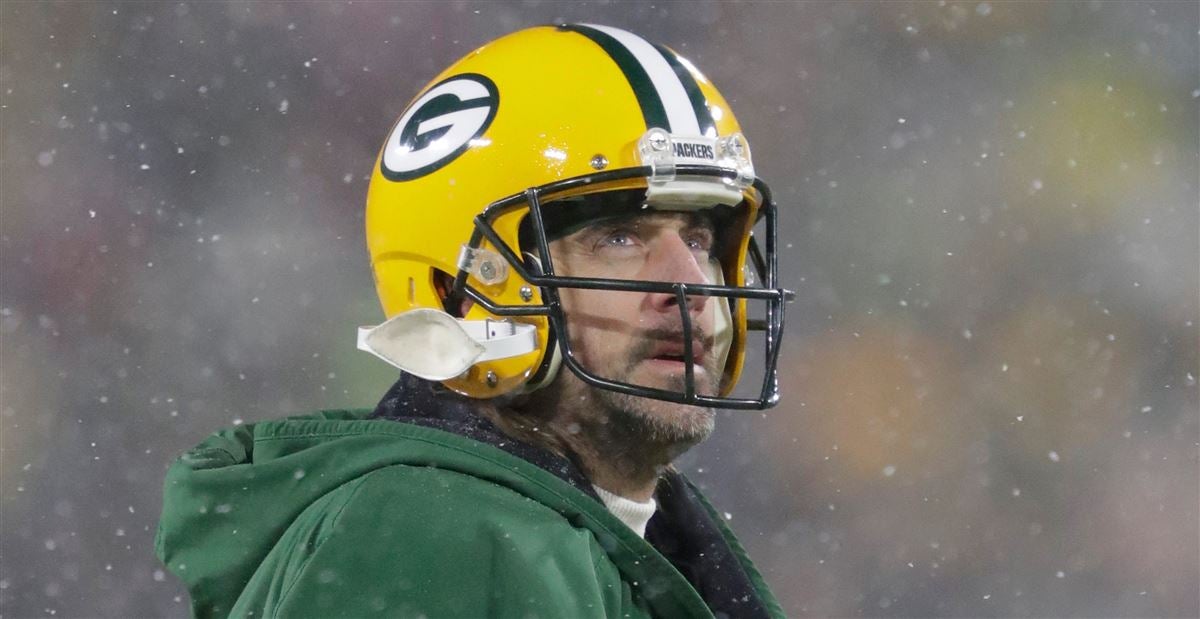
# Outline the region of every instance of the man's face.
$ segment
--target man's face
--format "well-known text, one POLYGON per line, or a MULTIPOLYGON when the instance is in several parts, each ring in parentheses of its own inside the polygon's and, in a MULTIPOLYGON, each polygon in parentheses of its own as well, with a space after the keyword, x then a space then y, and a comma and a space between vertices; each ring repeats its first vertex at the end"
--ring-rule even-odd
MULTIPOLYGON (((603 378, 636 385, 683 392, 685 382, 683 321, 677 297, 672 293, 619 292, 575 289, 559 289, 572 346, 578 360, 587 370, 603 378)), ((720 266, 713 256, 714 232, 710 218, 693 213, 647 211, 638 215, 599 221, 549 244, 556 273, 567 276, 710 284, 717 282, 720 266)), ((560 375, 566 396, 594 399, 631 430, 646 434, 664 442, 692 444, 704 439, 713 428, 713 414, 710 409, 648 399, 590 387, 569 372, 560 375)), ((716 396, 722 369, 714 351, 713 335, 718 299, 700 296, 688 298, 686 311, 690 314, 693 333, 694 376, 697 393, 716 396)))

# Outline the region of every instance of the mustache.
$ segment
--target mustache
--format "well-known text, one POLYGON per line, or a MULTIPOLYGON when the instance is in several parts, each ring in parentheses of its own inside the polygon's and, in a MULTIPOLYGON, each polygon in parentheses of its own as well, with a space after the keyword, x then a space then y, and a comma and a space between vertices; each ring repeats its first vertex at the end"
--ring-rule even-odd
MULTIPOLYGON (((715 339, 712 335, 701 328, 694 325, 692 329, 693 349, 693 357, 691 361, 695 367, 702 367, 707 372, 696 375, 696 387, 701 394, 715 395, 723 368, 717 366, 717 360, 712 353, 714 349, 715 339), (704 352, 701 358, 695 358, 697 342, 703 347, 704 352)), ((684 331, 680 328, 659 328, 642 331, 628 357, 626 372, 630 372, 639 363, 653 356, 656 349, 665 342, 678 343, 684 341, 684 331)), ((685 388, 683 375, 676 377, 676 383, 669 387, 680 392, 685 388)))
MULTIPOLYGON (((684 329, 664 328, 654 328, 640 331, 636 344, 631 352, 631 356, 635 359, 639 359, 649 357, 658 345, 665 342, 683 342, 685 337, 684 329)), ((714 337, 701 327, 694 325, 691 330, 692 340, 702 345, 705 353, 707 359, 714 347, 714 337)))

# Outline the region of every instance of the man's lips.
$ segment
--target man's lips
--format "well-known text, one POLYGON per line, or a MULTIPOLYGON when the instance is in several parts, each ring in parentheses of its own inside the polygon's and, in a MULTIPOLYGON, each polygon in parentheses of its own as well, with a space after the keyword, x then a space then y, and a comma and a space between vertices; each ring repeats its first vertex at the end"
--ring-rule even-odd
MULTIPOLYGON (((653 347, 647 359, 658 361, 667 361, 681 363, 686 362, 685 355, 686 351, 683 343, 675 342, 664 342, 653 347)), ((702 341, 698 340, 693 340, 692 347, 692 362, 698 367, 703 367, 706 353, 706 348, 702 341)))

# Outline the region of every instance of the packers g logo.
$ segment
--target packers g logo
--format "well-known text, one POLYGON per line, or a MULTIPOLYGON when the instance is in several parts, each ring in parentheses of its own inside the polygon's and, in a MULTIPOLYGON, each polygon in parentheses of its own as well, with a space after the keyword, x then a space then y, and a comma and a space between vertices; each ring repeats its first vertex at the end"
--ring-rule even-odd
POLYGON ((426 175, 448 164, 468 149, 472 141, 484 134, 496 115, 499 99, 495 84, 485 76, 473 73, 465 73, 448 78, 433 86, 418 98, 400 118, 385 144, 381 165, 382 175, 392 181, 410 180, 426 175))

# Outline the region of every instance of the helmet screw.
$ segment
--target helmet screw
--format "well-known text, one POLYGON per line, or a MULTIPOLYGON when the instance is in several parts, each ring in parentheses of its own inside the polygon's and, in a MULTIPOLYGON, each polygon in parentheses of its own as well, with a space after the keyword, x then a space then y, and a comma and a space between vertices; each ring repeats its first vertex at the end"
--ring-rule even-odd
POLYGON ((498 384, 498 378, 495 372, 489 370, 486 375, 486 382, 489 388, 493 388, 498 384))
POLYGON ((495 273, 495 269, 493 265, 490 261, 484 261, 479 266, 480 274, 485 278, 490 279, 495 273))
POLYGON ((591 167, 596 170, 603 170, 608 166, 609 162, 607 158, 602 154, 596 154, 591 158, 590 163, 591 167))
POLYGON ((528 286, 522 286, 519 290, 519 294, 522 300, 526 302, 531 301, 533 296, 532 289, 528 286))
POLYGON ((660 130, 656 130, 648 136, 648 140, 653 150, 661 151, 666 149, 668 140, 666 134, 660 130))

